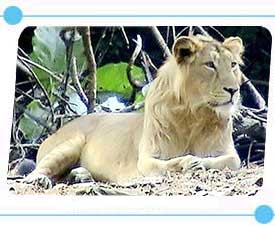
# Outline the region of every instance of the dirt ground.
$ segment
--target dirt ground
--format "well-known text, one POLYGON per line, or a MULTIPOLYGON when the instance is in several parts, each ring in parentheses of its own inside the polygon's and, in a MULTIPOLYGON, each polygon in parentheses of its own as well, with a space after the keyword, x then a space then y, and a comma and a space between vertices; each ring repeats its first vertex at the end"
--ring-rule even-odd
POLYGON ((58 183, 50 189, 44 189, 40 187, 23 183, 19 180, 8 180, 10 192, 21 195, 28 194, 42 194, 65 195, 158 195, 181 195, 188 196, 192 195, 205 196, 229 196, 238 195, 253 196, 260 190, 263 183, 263 166, 251 165, 248 167, 244 167, 237 171, 232 171, 228 169, 220 170, 213 170, 213 169, 205 171, 201 170, 185 172, 185 174, 179 173, 171 173, 164 177, 140 179, 134 181, 130 184, 122 186, 116 184, 97 182, 79 183, 70 185, 63 183, 58 183))

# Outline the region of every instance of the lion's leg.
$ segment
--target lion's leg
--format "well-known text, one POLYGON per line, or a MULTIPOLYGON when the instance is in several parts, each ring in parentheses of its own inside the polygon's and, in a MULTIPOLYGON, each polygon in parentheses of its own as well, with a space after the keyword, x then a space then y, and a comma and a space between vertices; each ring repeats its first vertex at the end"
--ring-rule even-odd
POLYGON ((55 147, 50 151, 37 163, 37 168, 24 180, 28 183, 37 183, 45 187, 50 187, 50 179, 59 178, 65 171, 78 162, 80 157, 81 151, 85 143, 85 137, 81 136, 76 136, 67 139, 67 140, 61 143, 55 147))
POLYGON ((187 156, 178 157, 168 160, 162 160, 151 157, 140 158, 138 162, 138 169, 140 173, 144 176, 161 175, 163 175, 167 173, 167 171, 173 171, 180 172, 184 171, 188 169, 194 168, 200 165, 202 159, 192 155, 185 155, 187 156))
POLYGON ((235 170, 240 167, 240 160, 237 154, 230 154, 217 157, 202 158, 191 155, 187 155, 182 157, 178 157, 170 160, 160 160, 152 157, 148 157, 138 161, 138 168, 142 175, 146 176, 157 175, 164 175, 167 171, 171 171, 184 172, 190 169, 196 169, 200 168, 211 169, 211 168, 216 169, 223 169, 227 167, 230 169, 235 170))
POLYGON ((203 166, 207 169, 213 168, 216 169, 223 169, 227 167, 228 168, 234 170, 240 168, 240 160, 238 155, 236 154, 227 154, 229 155, 225 155, 216 157, 203 158, 202 161, 203 166))

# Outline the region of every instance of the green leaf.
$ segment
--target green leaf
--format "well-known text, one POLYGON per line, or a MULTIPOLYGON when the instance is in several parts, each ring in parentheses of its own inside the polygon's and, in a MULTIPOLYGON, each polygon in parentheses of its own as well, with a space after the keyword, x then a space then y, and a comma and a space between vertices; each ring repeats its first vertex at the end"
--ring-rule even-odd
MULTIPOLYGON (((66 47, 63 41, 60 37, 60 33, 63 28, 61 27, 37 27, 34 32, 34 36, 32 41, 33 47, 33 51, 30 56, 33 61, 47 68, 53 72, 59 74, 65 74, 67 66, 66 59, 66 47)), ((77 64, 78 72, 85 70, 86 66, 86 61, 84 54, 84 50, 81 37, 74 41, 73 50, 73 56, 75 56, 77 60, 77 64)), ((44 71, 36 68, 34 70, 42 84, 45 88, 50 96, 57 87, 58 83, 44 71)))
POLYGON ((35 55, 36 58, 40 64, 47 65, 47 67, 51 70, 55 72, 60 73, 64 72, 66 68, 66 49, 64 44, 61 38, 60 37, 60 33, 62 29, 59 27, 39 27, 35 29, 34 34, 35 34, 33 40, 32 45, 33 43, 33 52, 31 56, 35 55))
POLYGON ((136 104, 143 101, 145 98, 142 93, 141 91, 139 92, 137 92, 135 102, 134 103, 136 104))
MULTIPOLYGON (((133 91, 133 89, 127 78, 127 72, 126 72, 128 63, 122 62, 120 63, 115 64, 113 63, 107 64, 97 69, 97 91, 100 92, 114 92, 122 95, 125 99, 129 99, 130 98, 133 91)), ((144 73, 141 67, 133 66, 133 70, 132 71, 134 79, 137 79, 142 81, 146 78, 145 77, 144 73)))
MULTIPOLYGON (((22 132, 25 139, 33 141, 37 140, 40 136, 43 131, 44 127, 39 124, 34 120, 24 113, 22 118, 20 119, 19 126, 20 131, 22 132)), ((49 112, 46 108, 42 106, 39 100, 33 100, 32 102, 28 104, 26 108, 28 111, 30 113, 37 118, 38 118, 44 121, 49 124, 48 120, 49 112)))

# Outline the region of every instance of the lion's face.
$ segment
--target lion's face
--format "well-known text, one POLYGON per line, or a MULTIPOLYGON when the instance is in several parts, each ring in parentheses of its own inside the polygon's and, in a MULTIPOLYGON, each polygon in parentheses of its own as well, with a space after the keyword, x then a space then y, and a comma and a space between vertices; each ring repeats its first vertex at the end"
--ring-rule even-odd
POLYGON ((233 111, 239 99, 239 91, 242 74, 238 65, 243 62, 241 60, 241 55, 243 51, 243 47, 241 39, 237 37, 232 37, 227 39, 222 43, 212 39, 201 36, 196 36, 194 37, 182 37, 177 40, 174 45, 173 52, 180 67, 183 71, 185 96, 190 106, 194 108, 204 106, 206 106, 216 111, 216 112, 228 115, 233 111))

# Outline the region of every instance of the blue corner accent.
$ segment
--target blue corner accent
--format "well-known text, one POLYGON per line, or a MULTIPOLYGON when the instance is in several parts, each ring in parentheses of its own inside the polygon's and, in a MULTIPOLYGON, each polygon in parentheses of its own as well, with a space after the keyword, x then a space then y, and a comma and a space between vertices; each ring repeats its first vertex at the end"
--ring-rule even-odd
POLYGON ((273 219, 274 215, 274 211, 273 210, 270 206, 266 205, 262 205, 257 207, 254 214, 255 216, 256 221, 262 224, 266 224, 270 223, 273 219))
POLYGON ((3 15, 5 21, 10 25, 15 25, 21 22, 21 21, 23 17, 23 13, 21 9, 16 6, 10 6, 6 8, 3 15))

